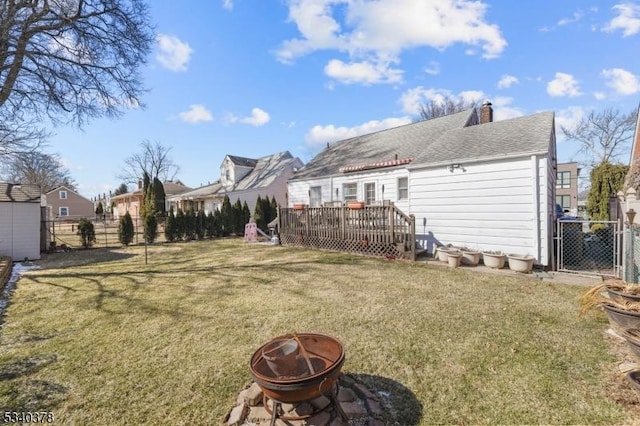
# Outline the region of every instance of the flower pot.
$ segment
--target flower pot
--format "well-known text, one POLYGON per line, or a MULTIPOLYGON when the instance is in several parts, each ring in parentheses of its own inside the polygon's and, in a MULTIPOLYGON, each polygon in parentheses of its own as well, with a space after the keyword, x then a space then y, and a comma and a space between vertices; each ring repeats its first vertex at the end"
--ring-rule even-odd
POLYGON ((603 302, 601 305, 608 317, 611 328, 620 334, 624 334, 625 330, 630 329, 640 329, 640 312, 625 310, 603 302))
POLYGON ((635 390, 640 393, 640 370, 633 370, 635 371, 631 371, 626 374, 627 379, 635 390))
POLYGON ((470 266, 476 266, 479 262, 481 253, 476 251, 467 251, 463 250, 462 253, 462 264, 470 266))
POLYGON ((531 273, 533 265, 535 259, 531 256, 526 255, 526 256, 511 254, 508 255, 509 264, 509 268, 514 271, 522 273, 531 273))
POLYGON ((629 347, 639 362, 640 360, 640 329, 628 329, 623 332, 623 336, 627 342, 629 347))
POLYGON ((619 302, 633 302, 635 303, 640 302, 640 294, 631 293, 611 288, 607 288, 607 292, 610 298, 619 302))
POLYGON ((293 209, 296 210, 304 210, 306 205, 302 203, 296 203, 294 204, 293 205, 293 209))
POLYGON ((365 204, 364 202, 350 202, 347 204, 349 209, 360 209, 364 208, 365 204))
POLYGON ((463 255, 461 252, 451 251, 447 253, 447 257, 448 265, 451 267, 456 268, 460 266, 461 260, 463 255))
POLYGON ((506 260, 506 255, 498 253, 482 253, 483 261, 484 265, 491 268, 495 269, 499 269, 503 268, 506 260))

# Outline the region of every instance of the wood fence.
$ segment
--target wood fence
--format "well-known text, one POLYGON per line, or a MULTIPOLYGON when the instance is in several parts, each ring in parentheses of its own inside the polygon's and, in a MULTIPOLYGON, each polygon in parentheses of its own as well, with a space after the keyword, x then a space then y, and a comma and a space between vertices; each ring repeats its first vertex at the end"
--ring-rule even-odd
POLYGON ((416 256, 415 229, 415 216, 406 214, 390 203, 385 205, 367 206, 353 209, 347 206, 308 208, 279 208, 279 237, 282 245, 301 246, 391 258, 401 258, 415 260, 416 256))

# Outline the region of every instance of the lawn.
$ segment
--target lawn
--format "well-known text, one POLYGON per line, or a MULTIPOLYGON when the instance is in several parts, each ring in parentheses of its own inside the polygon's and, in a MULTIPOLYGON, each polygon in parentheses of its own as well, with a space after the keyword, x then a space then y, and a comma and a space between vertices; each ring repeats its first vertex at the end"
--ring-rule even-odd
POLYGON ((236 239, 151 245, 145 265, 144 246, 58 253, 41 262, 43 269, 27 272, 19 281, 0 332, 0 407, 10 411, 52 411, 58 423, 83 425, 150 424, 217 424, 233 405, 238 392, 251 380, 247 363, 254 350, 273 337, 295 331, 327 333, 340 339, 347 353, 343 371, 358 375, 374 388, 388 391, 397 424, 624 424, 633 421, 623 407, 613 402, 606 389, 618 361, 603 336, 608 324, 603 316, 578 317, 578 298, 586 288, 566 284, 544 283, 525 277, 495 275, 415 263, 366 258, 334 253, 244 243, 236 239))

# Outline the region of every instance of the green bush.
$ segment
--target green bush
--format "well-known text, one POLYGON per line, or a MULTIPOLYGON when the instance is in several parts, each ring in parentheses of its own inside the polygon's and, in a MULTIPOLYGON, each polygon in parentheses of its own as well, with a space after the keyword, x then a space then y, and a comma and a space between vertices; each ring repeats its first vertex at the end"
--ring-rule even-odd
POLYGON ((119 241, 122 245, 128 246, 133 241, 134 233, 134 227, 132 219, 128 211, 124 216, 120 218, 119 223, 118 235, 119 241))
POLYGON ((177 237, 177 223, 176 218, 173 213, 173 210, 171 209, 167 216, 165 226, 165 239, 169 242, 174 242, 177 237))
POLYGON ((158 226, 156 216, 153 214, 148 214, 144 220, 144 236, 147 243, 152 243, 156 240, 157 236, 157 230, 158 226))
POLYGON ((90 221, 85 218, 81 218, 78 224, 78 228, 77 233, 80 237, 81 242, 82 246, 86 249, 91 247, 96 240, 94 225, 90 221))

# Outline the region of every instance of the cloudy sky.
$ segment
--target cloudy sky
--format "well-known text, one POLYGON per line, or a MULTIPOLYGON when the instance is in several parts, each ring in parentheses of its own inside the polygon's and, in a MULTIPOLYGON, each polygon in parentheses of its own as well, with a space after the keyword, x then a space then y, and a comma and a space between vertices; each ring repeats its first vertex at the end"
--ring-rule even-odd
MULTIPOLYGON (((219 165, 226 154, 255 158, 286 150, 308 162, 326 143, 411 122, 422 103, 445 96, 492 102, 496 121, 546 110, 555 111, 557 125, 570 126, 587 113, 611 107, 627 114, 640 104, 640 1, 576 0, 521 2, 510 0, 154 0, 149 2, 157 32, 157 42, 144 74, 149 93, 144 97, 145 108, 130 109, 120 120, 96 120, 82 130, 57 127, 49 149, 60 154, 84 196, 92 197, 116 188, 124 159, 139 150, 141 141, 150 140, 171 147, 171 157, 181 168, 178 178, 193 188, 219 179, 219 165)), ((557 129, 559 161, 575 161, 576 142, 565 141, 557 129)))

